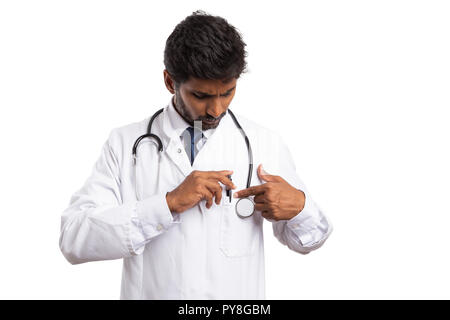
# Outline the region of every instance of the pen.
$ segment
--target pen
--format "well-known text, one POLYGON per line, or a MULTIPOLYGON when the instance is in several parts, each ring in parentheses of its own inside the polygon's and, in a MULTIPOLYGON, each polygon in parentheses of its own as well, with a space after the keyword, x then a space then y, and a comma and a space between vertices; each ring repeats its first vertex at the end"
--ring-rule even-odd
MULTIPOLYGON (((226 194, 229 198, 229 203, 231 203, 232 199, 232 193, 231 189, 227 189, 226 191, 226 194)), ((226 176, 230 179, 231 182, 232 180, 231 175, 226 176)))

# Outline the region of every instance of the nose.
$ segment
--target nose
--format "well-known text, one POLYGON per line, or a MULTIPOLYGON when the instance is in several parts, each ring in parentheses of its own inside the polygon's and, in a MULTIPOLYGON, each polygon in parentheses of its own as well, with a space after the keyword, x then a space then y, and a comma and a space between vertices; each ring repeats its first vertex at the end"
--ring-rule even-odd
POLYGON ((207 109, 207 114, 212 117, 217 118, 225 111, 225 109, 220 100, 220 99, 215 98, 217 99, 213 99, 210 106, 207 109))

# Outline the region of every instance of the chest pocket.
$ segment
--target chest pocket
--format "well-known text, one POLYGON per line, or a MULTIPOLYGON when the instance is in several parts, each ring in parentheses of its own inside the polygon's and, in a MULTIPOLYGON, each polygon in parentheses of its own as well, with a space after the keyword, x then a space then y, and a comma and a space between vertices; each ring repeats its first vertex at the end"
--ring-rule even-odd
POLYGON ((260 236, 262 225, 262 219, 259 213, 255 211, 253 215, 247 218, 241 218, 236 214, 235 205, 238 199, 232 198, 232 204, 222 204, 221 209, 222 208, 220 226, 220 248, 226 257, 242 257, 254 255, 259 247, 260 236))

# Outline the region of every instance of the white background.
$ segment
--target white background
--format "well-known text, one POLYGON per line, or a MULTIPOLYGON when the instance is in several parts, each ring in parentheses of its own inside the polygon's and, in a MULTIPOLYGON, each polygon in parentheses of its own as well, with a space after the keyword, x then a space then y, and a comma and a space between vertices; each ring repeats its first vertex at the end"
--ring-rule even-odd
POLYGON ((267 298, 276 299, 381 299, 450 298, 449 215, 450 154, 449 150, 450 64, 450 5, 444 1, 152 1, 0 1, 0 136, 2 150, 0 160, 1 213, 0 226, 0 298, 7 299, 118 299, 120 289, 121 261, 105 261, 72 266, 64 258, 58 248, 60 217, 71 196, 87 178, 111 129, 143 119, 168 103, 170 96, 163 83, 163 53, 165 41, 177 23, 198 8, 224 17, 241 31, 247 44, 249 72, 239 80, 236 96, 231 106, 235 111, 279 132, 289 144, 299 174, 315 200, 333 222, 334 232, 322 248, 305 256, 290 251, 274 238, 269 223, 265 224, 267 298))

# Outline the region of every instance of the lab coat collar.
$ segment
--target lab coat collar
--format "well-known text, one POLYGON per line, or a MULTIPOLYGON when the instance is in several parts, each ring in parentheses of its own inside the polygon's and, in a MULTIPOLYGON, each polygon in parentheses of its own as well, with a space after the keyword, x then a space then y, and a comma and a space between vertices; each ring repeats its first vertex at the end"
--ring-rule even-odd
POLYGON ((173 100, 174 96, 170 99, 170 101, 167 108, 167 115, 173 129, 178 137, 181 136, 184 131, 190 126, 181 116, 177 111, 174 106, 173 100))

